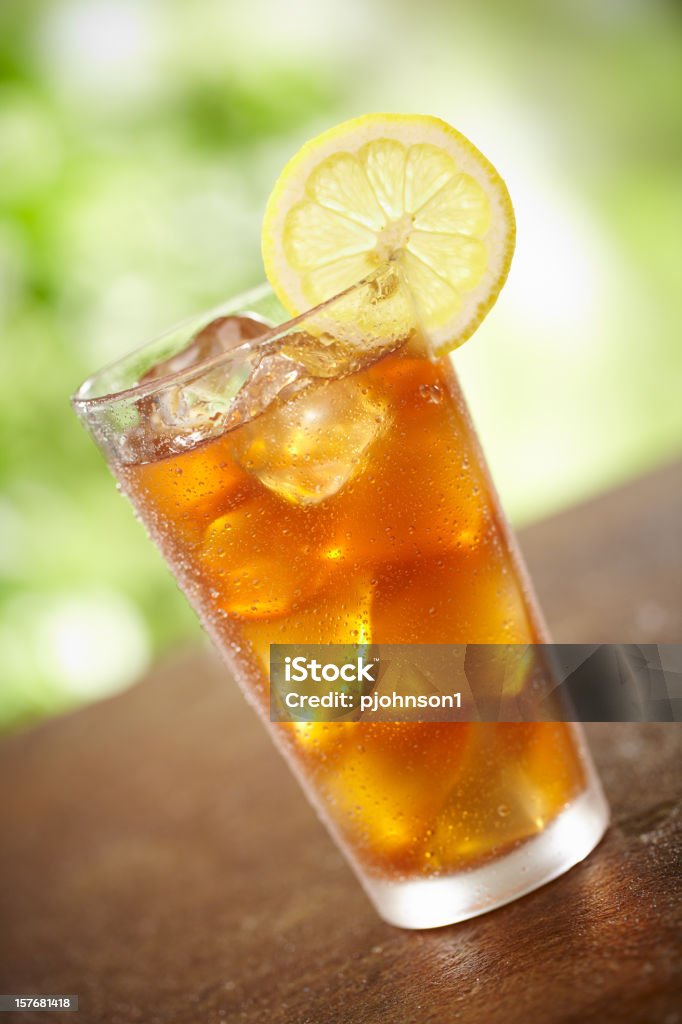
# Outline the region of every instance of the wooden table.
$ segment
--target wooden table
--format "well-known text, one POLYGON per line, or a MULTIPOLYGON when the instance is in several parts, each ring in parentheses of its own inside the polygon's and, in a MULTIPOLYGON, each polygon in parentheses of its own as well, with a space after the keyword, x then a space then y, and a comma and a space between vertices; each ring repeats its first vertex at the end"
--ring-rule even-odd
MULTIPOLYGON (((587 729, 613 809, 613 825, 595 854, 562 878, 517 902, 469 923, 429 932, 404 932, 382 924, 304 800, 261 727, 209 652, 189 652, 168 662, 125 695, 7 738, 0 745, 0 992, 79 993, 81 1014, 10 1014, 6 1021, 129 1024, 456 1024, 460 1022, 612 1022, 676 1024, 682 1020, 682 813, 682 727, 671 725, 597 725, 587 729)), ((679 467, 670 467, 530 529, 520 538, 557 641, 668 641, 680 639, 682 559, 679 512, 682 478, 679 467)))

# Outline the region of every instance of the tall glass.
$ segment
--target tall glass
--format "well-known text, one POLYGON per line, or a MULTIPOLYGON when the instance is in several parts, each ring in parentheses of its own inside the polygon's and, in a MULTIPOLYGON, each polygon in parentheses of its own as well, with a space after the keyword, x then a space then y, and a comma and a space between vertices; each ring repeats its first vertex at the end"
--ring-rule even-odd
POLYGON ((502 905, 561 874, 589 853, 606 828, 608 811, 578 727, 567 723, 336 722, 274 723, 269 720, 269 644, 274 643, 544 643, 548 638, 516 547, 497 500, 451 363, 429 357, 411 294, 397 271, 388 268, 291 322, 266 289, 192 321, 84 383, 73 403, 228 664, 379 911, 388 922, 408 928, 433 927, 465 919, 502 905))

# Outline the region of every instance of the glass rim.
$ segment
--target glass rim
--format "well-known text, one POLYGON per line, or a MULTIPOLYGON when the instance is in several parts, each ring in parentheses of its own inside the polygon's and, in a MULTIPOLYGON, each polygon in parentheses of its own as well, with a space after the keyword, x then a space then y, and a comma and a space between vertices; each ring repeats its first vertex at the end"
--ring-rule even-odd
MULTIPOLYGON (((215 306, 184 318, 141 345, 101 368, 86 378, 70 398, 71 404, 77 412, 85 412, 124 401, 143 399, 171 385, 190 382, 197 377, 216 368, 236 361, 254 347, 254 341, 260 346, 273 341, 310 317, 324 311, 339 300, 366 285, 382 273, 380 269, 358 281, 315 306, 266 330, 261 334, 219 354, 184 368, 144 382, 139 381, 131 386, 100 394, 88 395, 97 382, 111 372, 182 329, 204 322, 204 327, 219 316, 248 314, 247 303, 255 303, 269 296, 278 298, 270 283, 266 281, 215 306), (227 307, 233 310, 227 314, 227 307)), ((187 345, 192 340, 193 334, 188 340, 187 345)))

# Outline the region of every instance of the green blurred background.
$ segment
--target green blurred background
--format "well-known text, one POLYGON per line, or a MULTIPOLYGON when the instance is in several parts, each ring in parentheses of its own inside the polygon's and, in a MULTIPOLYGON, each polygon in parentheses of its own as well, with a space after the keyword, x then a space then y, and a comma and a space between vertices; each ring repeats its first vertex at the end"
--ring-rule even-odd
POLYGON ((682 231, 679 9, 671 0, 532 0, 467 3, 346 0, 342 3, 202 0, 1 0, 0 16, 0 727, 6 728, 130 685, 165 649, 199 639, 199 627, 70 409, 67 398, 84 376, 181 318, 260 280, 259 224, 266 197, 285 160, 312 134, 347 117, 377 109, 430 112, 453 122, 491 158, 507 180, 517 211, 520 241, 504 297, 477 335, 456 357, 505 506, 517 526, 591 495, 675 455, 682 432, 679 260, 675 259, 682 231))

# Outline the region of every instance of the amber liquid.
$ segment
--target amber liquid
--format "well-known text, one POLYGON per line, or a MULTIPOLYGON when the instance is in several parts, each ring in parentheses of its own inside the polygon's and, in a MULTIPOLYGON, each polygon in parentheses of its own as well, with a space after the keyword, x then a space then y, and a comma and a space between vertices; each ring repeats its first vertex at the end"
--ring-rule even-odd
MULTIPOLYGON (((402 350, 343 380, 317 382, 301 396, 277 402, 262 415, 186 452, 117 467, 118 475, 250 699, 267 715, 269 643, 541 643, 546 639, 507 526, 499 508, 455 378, 448 362, 435 363, 402 350)), ((275 735, 326 821, 355 862, 381 877, 424 877, 479 865, 540 833, 587 785, 585 769, 571 726, 564 723, 344 723, 272 724, 275 735)))

